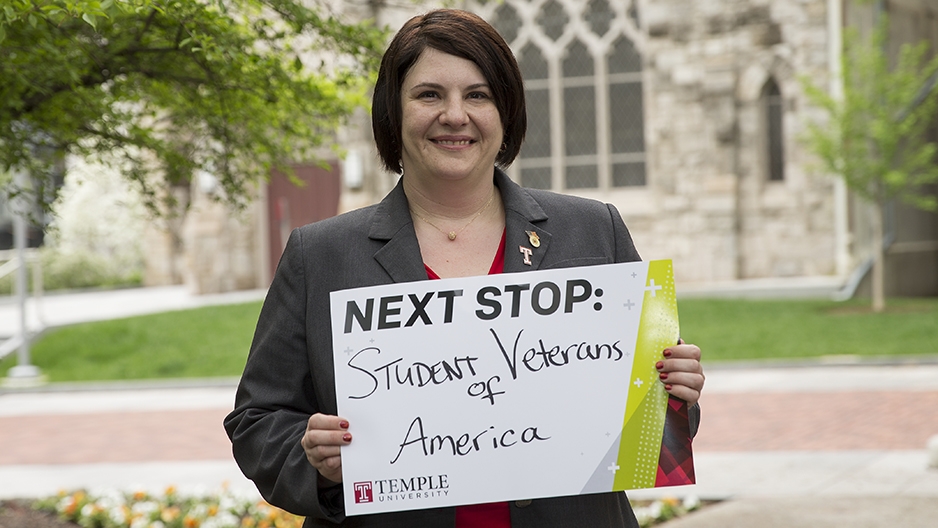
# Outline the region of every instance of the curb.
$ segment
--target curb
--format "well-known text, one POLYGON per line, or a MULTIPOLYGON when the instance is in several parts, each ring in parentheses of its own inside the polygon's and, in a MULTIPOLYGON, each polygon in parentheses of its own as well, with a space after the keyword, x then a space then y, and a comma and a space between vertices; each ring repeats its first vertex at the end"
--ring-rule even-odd
POLYGON ((0 387, 0 395, 7 394, 78 392, 145 390, 173 389, 192 388, 237 387, 240 377, 219 377, 217 378, 181 378, 99 381, 75 382, 54 382, 28 387, 0 387))

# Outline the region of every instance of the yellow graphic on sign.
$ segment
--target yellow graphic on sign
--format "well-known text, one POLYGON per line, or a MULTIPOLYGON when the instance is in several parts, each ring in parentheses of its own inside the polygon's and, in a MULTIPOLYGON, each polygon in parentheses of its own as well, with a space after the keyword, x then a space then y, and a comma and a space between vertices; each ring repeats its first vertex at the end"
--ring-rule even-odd
POLYGON ((631 383, 617 459, 617 465, 622 468, 635 468, 616 472, 613 491, 654 487, 668 402, 668 395, 658 377, 656 363, 663 358, 662 351, 669 346, 676 344, 680 335, 672 265, 670 259, 649 262, 641 316, 635 351, 631 383))

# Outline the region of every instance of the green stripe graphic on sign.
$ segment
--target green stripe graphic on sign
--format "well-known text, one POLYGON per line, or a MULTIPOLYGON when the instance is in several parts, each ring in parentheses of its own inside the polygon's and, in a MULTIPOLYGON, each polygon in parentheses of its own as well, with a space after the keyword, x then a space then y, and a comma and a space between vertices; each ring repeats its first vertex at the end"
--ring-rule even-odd
POLYGON ((669 346, 676 344, 680 336, 672 264, 670 260, 655 260, 648 263, 648 272, 636 345, 630 388, 623 425, 617 463, 620 468, 615 474, 613 491, 654 487, 667 407, 668 395, 659 379, 655 364, 662 359, 662 351, 669 346))

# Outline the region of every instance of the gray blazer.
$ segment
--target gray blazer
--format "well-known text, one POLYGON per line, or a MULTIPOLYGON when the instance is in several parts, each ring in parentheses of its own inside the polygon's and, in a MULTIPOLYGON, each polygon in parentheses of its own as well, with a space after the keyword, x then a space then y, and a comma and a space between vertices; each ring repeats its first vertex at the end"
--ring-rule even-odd
MULTIPOLYGON (((291 512, 308 517, 304 527, 332 526, 367 527, 454 527, 454 507, 351 517, 344 516, 340 487, 318 490, 316 470, 309 464, 300 443, 309 416, 315 413, 337 414, 330 321, 329 293, 336 290, 427 279, 405 194, 400 182, 381 203, 296 229, 291 234, 264 303, 233 410, 224 421, 238 465, 269 502, 291 512)), ((640 259, 625 225, 615 207, 592 200, 521 188, 496 168, 495 181, 504 203, 506 218, 506 249, 504 273, 633 261, 640 259), (520 246, 531 247, 526 231, 536 231, 541 241, 526 266, 520 246)), ((511 511, 512 527, 638 527, 624 492, 599 494, 512 502, 511 511)))

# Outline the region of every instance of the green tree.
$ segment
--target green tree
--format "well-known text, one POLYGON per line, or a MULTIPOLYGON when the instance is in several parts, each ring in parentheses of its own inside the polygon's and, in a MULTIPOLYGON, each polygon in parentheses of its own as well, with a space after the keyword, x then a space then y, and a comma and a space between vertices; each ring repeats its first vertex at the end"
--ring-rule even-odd
POLYGON ((891 201, 898 200, 929 211, 938 210, 938 199, 927 191, 927 185, 938 182, 938 166, 936 162, 936 144, 928 140, 938 103, 938 92, 934 88, 938 73, 938 56, 927 61, 928 42, 902 46, 891 69, 887 50, 888 19, 884 18, 869 38, 864 40, 854 31, 845 33, 842 63, 843 97, 836 97, 805 79, 806 93, 812 102, 825 110, 828 118, 825 122, 808 124, 807 146, 818 156, 824 171, 842 177, 850 189, 873 205, 872 231, 873 235, 872 306, 877 313, 885 309, 883 232, 884 210, 891 201))
POLYGON ((347 23, 312 0, 4 0, 0 12, 0 173, 8 174, 0 186, 10 194, 22 192, 9 176, 14 170, 30 174, 34 191, 48 201, 47 189, 65 152, 112 165, 138 186, 151 209, 158 212, 162 199, 173 200, 166 185, 186 185, 198 170, 215 175, 229 203, 240 204, 250 195, 251 184, 275 168, 289 173, 289 162, 316 160, 316 153, 354 108, 368 104, 366 96, 384 44, 384 33, 367 22, 347 23))

